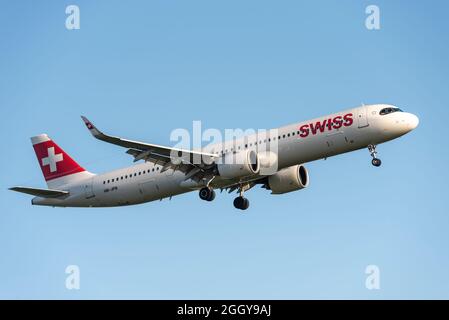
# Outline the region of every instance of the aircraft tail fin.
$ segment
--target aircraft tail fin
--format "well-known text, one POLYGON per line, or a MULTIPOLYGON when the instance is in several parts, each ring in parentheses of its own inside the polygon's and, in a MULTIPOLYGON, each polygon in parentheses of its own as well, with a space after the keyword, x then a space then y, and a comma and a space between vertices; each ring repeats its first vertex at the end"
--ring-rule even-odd
POLYGON ((94 175, 84 169, 51 139, 46 134, 42 134, 31 138, 33 147, 43 174, 49 188, 54 188, 74 181, 75 180, 80 180, 94 175))

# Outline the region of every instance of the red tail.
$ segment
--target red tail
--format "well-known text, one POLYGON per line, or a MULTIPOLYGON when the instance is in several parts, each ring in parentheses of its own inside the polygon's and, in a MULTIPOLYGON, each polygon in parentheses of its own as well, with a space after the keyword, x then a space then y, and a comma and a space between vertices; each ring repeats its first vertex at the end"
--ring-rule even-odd
POLYGON ((53 141, 45 134, 44 134, 30 138, 32 143, 43 174, 46 181, 48 181, 65 176, 86 171, 78 164, 53 141))

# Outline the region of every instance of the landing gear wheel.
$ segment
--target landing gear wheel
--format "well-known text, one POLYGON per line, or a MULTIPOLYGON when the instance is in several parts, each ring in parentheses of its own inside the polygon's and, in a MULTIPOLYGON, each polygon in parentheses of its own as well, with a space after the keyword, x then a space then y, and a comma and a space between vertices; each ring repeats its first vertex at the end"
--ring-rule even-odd
POLYGON ((204 187, 199 192, 199 197, 203 200, 208 201, 212 201, 215 199, 215 195, 216 195, 214 190, 210 188, 204 187))
POLYGON ((208 201, 212 201, 214 200, 216 195, 215 191, 211 189, 210 195, 207 200, 208 201))
POLYGON ((244 198, 244 202, 242 210, 245 210, 249 208, 249 200, 246 198, 244 198))
POLYGON ((234 199, 233 204, 235 208, 240 209, 243 205, 243 200, 244 198, 240 196, 234 199))
POLYGON ((249 200, 241 196, 235 198, 233 203, 235 208, 239 209, 244 210, 248 209, 249 205, 249 200))
POLYGON ((377 158, 373 158, 375 159, 372 159, 372 165, 376 167, 379 167, 381 164, 381 160, 377 158))

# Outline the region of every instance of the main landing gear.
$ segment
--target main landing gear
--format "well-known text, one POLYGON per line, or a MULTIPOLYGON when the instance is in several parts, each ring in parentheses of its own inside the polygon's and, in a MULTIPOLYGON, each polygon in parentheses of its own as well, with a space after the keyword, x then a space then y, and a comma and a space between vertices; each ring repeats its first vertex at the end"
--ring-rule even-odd
POLYGON ((250 188, 249 185, 241 185, 239 188, 239 196, 235 198, 233 203, 235 208, 239 209, 244 210, 248 209, 249 205, 249 200, 243 196, 245 190, 247 190, 250 188))
POLYGON ((233 203, 235 208, 239 209, 244 210, 248 209, 249 205, 249 201, 248 199, 243 197, 244 196, 239 196, 235 198, 233 203))
POLYGON ((372 165, 376 167, 379 167, 381 164, 381 160, 378 158, 377 157, 376 146, 374 145, 368 145, 368 149, 373 159, 372 160, 372 165))
POLYGON ((214 190, 213 189, 208 187, 203 187, 205 188, 200 189, 199 193, 199 197, 203 200, 208 201, 212 201, 215 199, 215 195, 216 195, 214 190))
MULTIPOLYGON (((239 209, 244 210, 248 209, 249 205, 249 201, 248 199, 243 197, 243 195, 244 191, 250 189, 249 185, 243 185, 239 187, 239 196, 235 198, 233 203, 235 208, 239 209)), ((212 188, 208 187, 205 187, 199 190, 199 196, 202 200, 209 201, 213 201, 215 198, 215 192, 212 188)))

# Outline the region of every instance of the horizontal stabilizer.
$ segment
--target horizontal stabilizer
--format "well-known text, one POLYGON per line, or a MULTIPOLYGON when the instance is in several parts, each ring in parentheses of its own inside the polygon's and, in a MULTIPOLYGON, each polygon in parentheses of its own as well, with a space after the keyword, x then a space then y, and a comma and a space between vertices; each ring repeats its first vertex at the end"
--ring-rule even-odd
POLYGON ((70 193, 67 191, 57 190, 47 189, 43 189, 26 187, 22 187, 18 186, 19 187, 13 187, 8 189, 10 190, 27 194, 45 198, 55 198, 68 195, 70 193))

